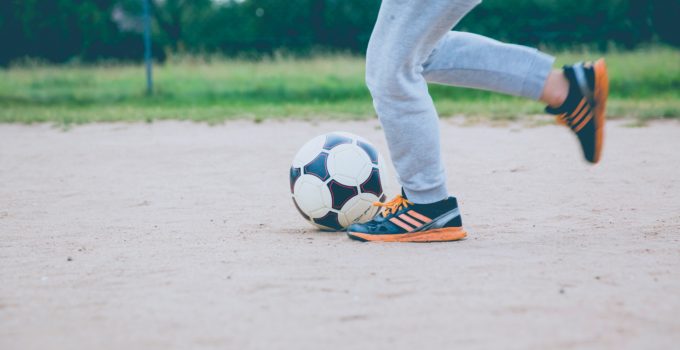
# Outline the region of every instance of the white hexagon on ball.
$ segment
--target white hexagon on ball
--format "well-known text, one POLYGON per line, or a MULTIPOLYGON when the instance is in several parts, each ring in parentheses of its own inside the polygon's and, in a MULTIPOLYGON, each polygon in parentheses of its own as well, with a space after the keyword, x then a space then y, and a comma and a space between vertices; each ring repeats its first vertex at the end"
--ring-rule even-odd
POLYGON ((333 148, 330 152, 327 162, 329 174, 337 181, 344 185, 353 186, 358 186, 369 178, 372 166, 372 162, 364 150, 354 144, 343 144, 333 148))
POLYGON ((339 217, 340 224, 346 227, 354 223, 361 223, 371 220, 377 213, 380 208, 372 204, 379 200, 379 198, 373 194, 367 193, 360 193, 360 194, 352 198, 346 203, 345 203, 340 211, 345 215, 339 217))
POLYGON ((318 218, 325 215, 331 206, 331 195, 327 187, 320 179, 312 175, 301 175, 295 183, 293 193, 300 210, 311 218, 318 218))

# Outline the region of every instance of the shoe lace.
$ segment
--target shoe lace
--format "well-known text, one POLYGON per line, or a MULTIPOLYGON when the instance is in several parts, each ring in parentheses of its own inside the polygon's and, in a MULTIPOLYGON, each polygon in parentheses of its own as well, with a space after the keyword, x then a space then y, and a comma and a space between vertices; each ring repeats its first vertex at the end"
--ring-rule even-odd
POLYGON ((379 202, 374 202, 373 205, 383 208, 382 215, 383 217, 387 217, 388 215, 393 214, 400 210, 400 209, 408 207, 409 205, 413 205, 413 203, 409 201, 401 195, 397 195, 395 198, 390 201, 385 203, 379 202))

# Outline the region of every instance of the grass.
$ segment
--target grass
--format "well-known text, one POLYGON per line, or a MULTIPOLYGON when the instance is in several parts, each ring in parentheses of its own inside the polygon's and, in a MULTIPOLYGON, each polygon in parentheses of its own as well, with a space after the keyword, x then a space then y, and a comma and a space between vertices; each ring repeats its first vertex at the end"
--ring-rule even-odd
MULTIPOLYGON (((302 60, 281 58, 258 62, 218 59, 211 60, 190 58, 180 59, 155 67, 155 94, 151 97, 144 95, 144 74, 142 66, 124 65, 67 66, 23 65, 0 71, 0 122, 11 123, 51 122, 64 125, 102 121, 150 121, 168 119, 202 121, 212 123, 238 118, 258 120, 273 118, 324 118, 365 119, 374 115, 369 94, 364 84, 364 58, 348 56, 324 56, 302 60)), ((607 55, 611 76, 610 116, 646 120, 656 118, 680 118, 680 50, 665 48, 651 48, 630 52, 615 52, 607 55)), ((542 106, 534 102, 487 92, 431 85, 430 90, 442 116, 463 115, 475 118, 511 120, 530 114, 542 114, 542 106)), ((595 58, 597 53, 557 53, 558 64, 595 58)))

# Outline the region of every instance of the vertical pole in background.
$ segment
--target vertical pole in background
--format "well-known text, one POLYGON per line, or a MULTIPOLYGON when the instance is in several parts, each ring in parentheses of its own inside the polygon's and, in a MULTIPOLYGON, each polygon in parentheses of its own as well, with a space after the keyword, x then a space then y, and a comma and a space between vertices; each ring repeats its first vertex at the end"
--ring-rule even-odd
POLYGON ((147 95, 152 95, 153 93, 152 61, 151 42, 151 22, 150 9, 149 0, 142 0, 143 4, 144 41, 145 51, 144 56, 146 68, 146 91, 147 95))

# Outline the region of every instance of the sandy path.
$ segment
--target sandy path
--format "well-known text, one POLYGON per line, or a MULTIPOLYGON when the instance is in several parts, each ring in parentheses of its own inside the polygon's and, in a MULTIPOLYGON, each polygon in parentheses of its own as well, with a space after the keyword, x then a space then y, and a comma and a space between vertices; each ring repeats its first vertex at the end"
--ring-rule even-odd
POLYGON ((460 199, 470 239, 448 244, 364 244, 348 240, 343 234, 314 232, 298 215, 289 201, 287 171, 294 152, 306 139, 326 131, 345 130, 366 136, 386 151, 383 136, 374 123, 235 122, 213 127, 192 123, 118 124, 87 125, 65 132, 46 126, 0 125, 0 349, 188 349, 203 348, 378 349, 451 348, 470 349, 671 349, 680 341, 680 123, 657 123, 645 128, 629 128, 612 122, 603 164, 591 168, 581 161, 573 136, 560 127, 520 128, 460 127, 446 120, 442 129, 451 188, 460 199))

